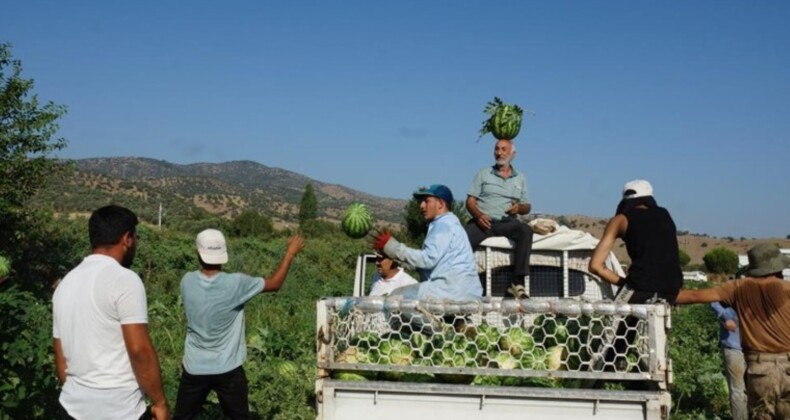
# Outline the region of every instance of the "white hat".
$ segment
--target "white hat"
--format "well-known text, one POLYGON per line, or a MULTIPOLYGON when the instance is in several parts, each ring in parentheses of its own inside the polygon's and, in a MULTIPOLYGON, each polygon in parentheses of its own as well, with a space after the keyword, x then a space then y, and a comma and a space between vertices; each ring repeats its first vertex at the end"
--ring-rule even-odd
POLYGON ((213 229, 206 229, 198 234, 196 241, 197 250, 203 262, 214 265, 225 264, 228 260, 226 241, 224 235, 220 231, 213 229))
POLYGON ((651 185, 648 181, 644 180, 633 180, 626 183, 623 188, 623 199, 629 199, 643 197, 650 197, 653 193, 653 189, 651 185))

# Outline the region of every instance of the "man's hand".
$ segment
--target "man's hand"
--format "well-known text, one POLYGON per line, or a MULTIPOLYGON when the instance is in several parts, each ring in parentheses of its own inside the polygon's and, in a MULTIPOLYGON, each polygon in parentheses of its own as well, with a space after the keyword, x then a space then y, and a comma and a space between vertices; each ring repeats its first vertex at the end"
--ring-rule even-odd
POLYGON ((506 209, 506 214, 513 216, 515 216, 519 214, 519 203, 515 200, 513 200, 512 203, 511 207, 507 210, 506 209))
POLYGON ((387 243, 392 237, 391 231, 385 229, 379 232, 374 236, 372 246, 375 250, 379 252, 383 250, 387 243))
POLYGON ((302 236, 297 234, 289 238, 287 244, 287 248, 286 253, 294 256, 300 252, 304 247, 305 244, 302 236))
POLYGON ((156 420, 167 420, 171 419, 168 407, 166 403, 162 403, 158 404, 151 405, 151 410, 152 418, 156 420))
POLYGON ((726 329, 731 332, 734 332, 736 329, 737 331, 737 323, 733 320, 725 320, 723 324, 725 328, 726 329))
POLYGON ((475 219, 476 224, 484 231, 489 231, 492 225, 491 217, 486 214, 482 213, 481 214, 480 216, 475 218, 475 219))

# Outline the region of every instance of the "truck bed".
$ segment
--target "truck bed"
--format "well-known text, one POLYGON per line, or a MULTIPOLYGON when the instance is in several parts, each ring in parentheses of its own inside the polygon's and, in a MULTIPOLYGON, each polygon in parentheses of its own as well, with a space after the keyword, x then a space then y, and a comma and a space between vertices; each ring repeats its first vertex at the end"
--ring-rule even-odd
POLYGON ((537 418, 542 420, 595 419, 656 419, 668 418, 669 394, 661 391, 628 391, 487 386, 420 383, 404 383, 380 381, 357 382, 320 379, 317 383, 317 397, 319 401, 318 420, 352 419, 401 420, 429 419, 434 420, 499 420, 511 414, 515 418, 537 418))

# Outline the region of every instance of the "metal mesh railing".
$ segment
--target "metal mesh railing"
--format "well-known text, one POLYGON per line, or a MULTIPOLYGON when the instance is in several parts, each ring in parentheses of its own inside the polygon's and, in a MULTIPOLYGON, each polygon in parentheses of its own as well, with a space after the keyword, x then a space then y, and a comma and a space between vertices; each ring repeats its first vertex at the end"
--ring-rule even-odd
MULTIPOLYGON (((595 301, 607 299, 613 299, 614 295, 611 285, 603 281, 586 271, 591 257, 591 250, 566 251, 534 250, 530 256, 530 281, 525 286, 530 297, 539 299, 543 298, 552 299, 563 297, 575 297, 589 301, 595 301)), ((504 296, 513 279, 512 250, 492 247, 483 247, 474 253, 478 269, 487 295, 498 297, 504 296)))
POLYGON ((610 302, 590 303, 567 299, 556 301, 485 299, 479 302, 455 303, 369 298, 331 298, 318 302, 318 366, 328 372, 340 372, 361 378, 403 380, 421 382, 503 383, 548 386, 583 386, 591 380, 653 381, 664 387, 668 374, 668 362, 666 354, 666 329, 670 310, 664 305, 633 305, 610 302))

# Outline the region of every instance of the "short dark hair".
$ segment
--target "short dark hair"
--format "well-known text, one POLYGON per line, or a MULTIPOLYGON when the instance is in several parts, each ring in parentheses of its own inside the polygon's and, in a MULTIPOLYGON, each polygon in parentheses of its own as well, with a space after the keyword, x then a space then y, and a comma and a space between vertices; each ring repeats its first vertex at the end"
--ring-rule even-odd
POLYGON ((135 232, 138 219, 136 215, 130 209, 115 205, 109 205, 98 209, 93 212, 89 220, 89 236, 92 249, 103 246, 115 245, 121 240, 122 236, 128 232, 135 232))

